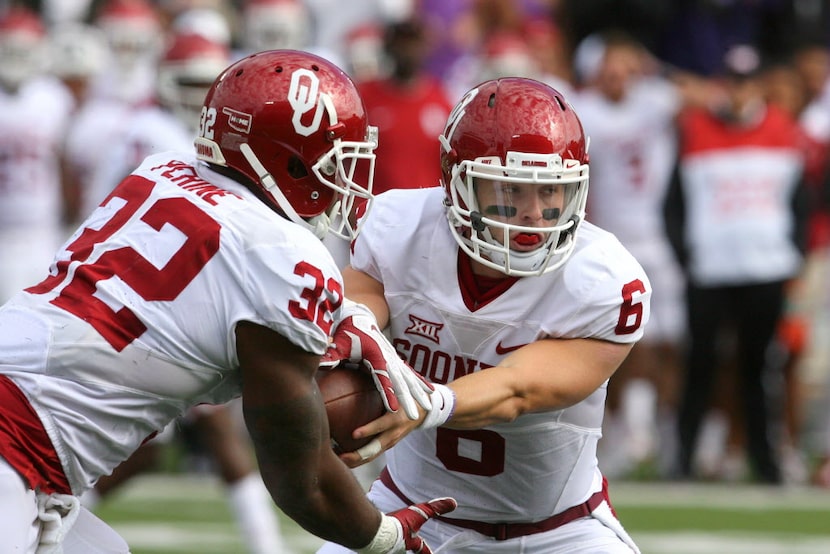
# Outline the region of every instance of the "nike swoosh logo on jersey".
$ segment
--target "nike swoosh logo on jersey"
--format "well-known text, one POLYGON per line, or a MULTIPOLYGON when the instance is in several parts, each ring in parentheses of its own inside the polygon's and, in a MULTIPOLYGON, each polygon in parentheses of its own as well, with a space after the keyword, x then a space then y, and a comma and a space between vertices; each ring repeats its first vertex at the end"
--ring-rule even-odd
POLYGON ((500 340, 495 349, 498 355, 503 355, 514 351, 527 345, 527 343, 510 346, 504 346, 500 340))

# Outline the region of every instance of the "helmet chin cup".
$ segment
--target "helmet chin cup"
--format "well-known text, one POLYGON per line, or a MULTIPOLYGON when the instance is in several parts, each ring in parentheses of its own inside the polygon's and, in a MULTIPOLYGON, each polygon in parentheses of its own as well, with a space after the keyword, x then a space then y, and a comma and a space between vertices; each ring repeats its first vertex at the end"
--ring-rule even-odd
POLYGON ((490 247, 482 249, 489 259, 495 265, 497 269, 532 274, 538 274, 540 269, 548 260, 550 254, 550 250, 544 247, 544 244, 538 248, 531 251, 523 252, 516 251, 504 246, 492 236, 489 228, 485 228, 485 230, 479 234, 490 247))
POLYGON ((321 240, 328 234, 331 222, 330 217, 326 214, 321 214, 306 221, 307 226, 316 237, 321 240))

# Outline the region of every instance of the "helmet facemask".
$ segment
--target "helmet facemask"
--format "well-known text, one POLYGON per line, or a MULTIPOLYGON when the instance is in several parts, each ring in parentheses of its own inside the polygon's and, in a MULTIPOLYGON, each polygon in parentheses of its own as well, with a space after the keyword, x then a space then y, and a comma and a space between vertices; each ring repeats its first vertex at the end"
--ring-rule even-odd
POLYGON ((552 271, 564 264, 574 248, 576 229, 585 216, 588 185, 588 165, 575 160, 563 160, 559 154, 546 154, 507 152, 505 164, 495 155, 460 162, 453 166, 447 215, 455 239, 464 252, 479 263, 512 276, 533 276, 552 271), (542 225, 532 224, 532 217, 523 220, 522 211, 536 210, 542 225))
MULTIPOLYGON (((359 232, 359 223, 356 219, 355 208, 357 199, 365 200, 368 208, 373 198, 372 189, 375 160, 375 150, 378 143, 378 132, 376 127, 368 125, 364 141, 347 141, 333 137, 331 149, 317 159, 311 170, 317 182, 334 191, 334 198, 328 209, 315 216, 305 217, 298 213, 280 189, 277 182, 265 168, 248 144, 240 144, 240 151, 257 174, 262 185, 279 207, 291 221, 306 227, 321 239, 328 233, 346 240, 352 240, 359 232), (365 179, 365 185, 359 184, 357 180, 362 175, 365 179), (361 160, 368 162, 365 173, 362 168, 361 160)), ((330 136, 335 137, 344 127, 338 123, 336 111, 328 95, 321 93, 321 100, 326 106, 330 124, 329 129, 330 136)), ((319 194, 315 190, 312 195, 319 194)))
POLYGON ((303 49, 308 47, 311 36, 311 23, 308 11, 303 2, 274 1, 270 2, 258 2, 249 0, 243 11, 244 47, 251 52, 279 49, 303 49))
POLYGON ((335 139, 332 149, 312 166, 312 171, 319 181, 335 191, 335 200, 331 207, 317 218, 327 218, 327 232, 343 239, 351 241, 359 232, 360 221, 356 217, 357 200, 365 201, 367 210, 373 199, 372 191, 375 162, 375 150, 378 144, 378 128, 373 126, 368 126, 365 141, 347 141, 335 139), (358 184, 363 181, 365 185, 358 184), (366 163, 360 163, 362 159, 366 163))

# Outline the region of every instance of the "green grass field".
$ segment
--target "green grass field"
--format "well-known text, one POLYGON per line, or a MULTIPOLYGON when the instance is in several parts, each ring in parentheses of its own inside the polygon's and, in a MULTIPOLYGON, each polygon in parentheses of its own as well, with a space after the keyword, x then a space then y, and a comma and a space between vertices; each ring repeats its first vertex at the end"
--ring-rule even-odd
MULTIPOLYGON (((611 484, 611 496, 621 520, 645 554, 815 554, 830 553, 830 492, 808 488, 775 488, 728 484, 682 484, 618 482, 611 484)), ((123 535, 130 544, 133 554, 246 554, 228 509, 220 483, 212 475, 184 475, 154 474, 137 478, 100 505, 97 513, 123 535)), ((281 521, 284 536, 295 554, 313 553, 322 541, 309 535, 284 516, 281 521)))

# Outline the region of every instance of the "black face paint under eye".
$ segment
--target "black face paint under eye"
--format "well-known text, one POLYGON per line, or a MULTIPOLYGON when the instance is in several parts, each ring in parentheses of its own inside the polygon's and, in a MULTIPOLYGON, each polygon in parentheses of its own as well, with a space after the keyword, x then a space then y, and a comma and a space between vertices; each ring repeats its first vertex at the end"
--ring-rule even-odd
POLYGON ((542 218, 549 221, 559 219, 561 212, 560 208, 550 208, 542 210, 542 218))
POLYGON ((484 213, 491 216, 497 216, 509 218, 517 216, 517 208, 512 206, 491 205, 484 208, 484 213))
MULTIPOLYGON (((484 213, 490 216, 497 216, 509 218, 517 216, 517 208, 512 206, 491 205, 484 208, 484 213)), ((550 221, 559 219, 561 212, 560 208, 548 208, 542 210, 542 218, 545 220, 550 221)))

